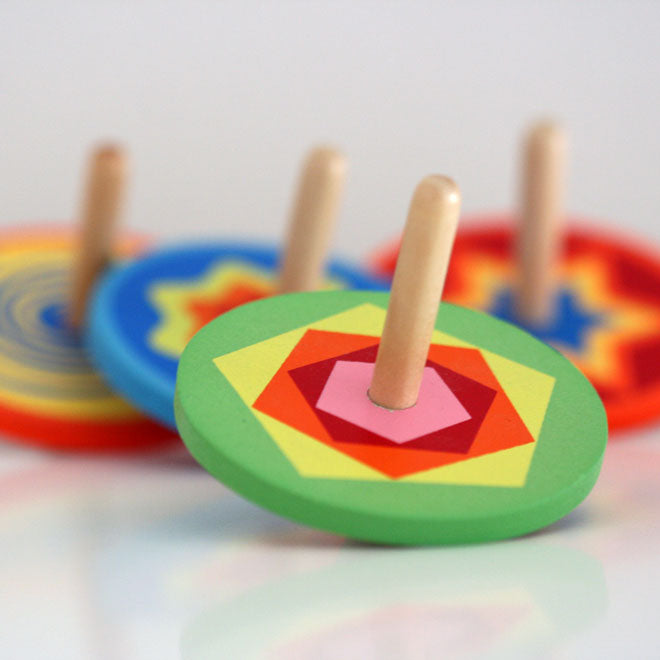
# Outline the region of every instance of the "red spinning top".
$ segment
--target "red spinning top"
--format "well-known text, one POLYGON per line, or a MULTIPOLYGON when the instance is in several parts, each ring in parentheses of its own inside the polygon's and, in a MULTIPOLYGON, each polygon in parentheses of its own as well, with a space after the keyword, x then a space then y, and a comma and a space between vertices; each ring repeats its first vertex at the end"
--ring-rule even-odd
MULTIPOLYGON (((625 237, 605 233, 593 224, 569 216, 565 230, 562 206, 563 176, 566 139, 563 132, 551 122, 534 126, 525 142, 522 204, 519 218, 506 214, 474 217, 463 222, 469 227, 458 232, 445 288, 445 300, 486 311, 523 327, 565 354, 587 375, 601 396, 607 412, 610 430, 618 430, 660 419, 660 256, 625 237)), ((393 275, 399 245, 397 241, 374 254, 372 264, 380 275, 393 275)))

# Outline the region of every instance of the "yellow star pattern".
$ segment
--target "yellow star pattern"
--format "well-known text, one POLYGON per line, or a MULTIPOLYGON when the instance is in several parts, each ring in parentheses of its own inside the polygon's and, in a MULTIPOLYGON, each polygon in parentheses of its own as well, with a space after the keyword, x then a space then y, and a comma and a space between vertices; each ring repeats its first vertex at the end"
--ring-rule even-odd
POLYGON ((262 291, 264 295, 274 294, 276 288, 271 270, 250 265, 238 260, 230 261, 226 260, 210 268, 200 278, 184 283, 180 280, 162 281, 151 285, 147 295, 152 305, 160 315, 161 319, 151 332, 148 340, 153 349, 165 355, 178 358, 192 336, 198 329, 199 321, 189 308, 189 304, 192 299, 209 302, 218 301, 237 284, 262 291))

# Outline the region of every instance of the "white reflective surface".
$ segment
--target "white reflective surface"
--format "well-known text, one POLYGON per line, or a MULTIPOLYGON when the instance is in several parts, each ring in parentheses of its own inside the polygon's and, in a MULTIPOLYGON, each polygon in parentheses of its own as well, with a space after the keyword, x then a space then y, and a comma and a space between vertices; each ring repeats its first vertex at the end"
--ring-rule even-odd
POLYGON ((656 618, 660 607, 660 434, 657 430, 610 442, 601 479, 587 501, 565 519, 542 532, 518 540, 471 547, 404 549, 365 546, 297 526, 261 510, 233 495, 208 476, 183 452, 122 459, 80 458, 36 453, 6 445, 0 449, 0 585, 0 620, 3 658, 180 658, 195 660, 215 658, 431 658, 446 657, 655 658, 660 644, 656 618))

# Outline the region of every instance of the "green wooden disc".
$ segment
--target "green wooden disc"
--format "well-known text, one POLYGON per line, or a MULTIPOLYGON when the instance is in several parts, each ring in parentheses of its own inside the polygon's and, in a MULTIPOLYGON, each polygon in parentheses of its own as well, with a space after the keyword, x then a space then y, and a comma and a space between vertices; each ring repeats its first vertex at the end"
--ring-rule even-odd
POLYGON ((477 542, 521 535, 541 528, 563 517, 585 498, 597 480, 607 439, 606 417, 599 397, 584 376, 562 355, 525 332, 485 314, 448 304, 441 304, 418 403, 407 411, 385 411, 372 405, 365 394, 388 304, 388 293, 341 291, 280 296, 238 307, 207 325, 192 339, 182 356, 178 372, 175 405, 177 426, 191 453, 210 473, 238 493, 268 509, 308 525, 363 540, 395 544, 435 544, 477 542))

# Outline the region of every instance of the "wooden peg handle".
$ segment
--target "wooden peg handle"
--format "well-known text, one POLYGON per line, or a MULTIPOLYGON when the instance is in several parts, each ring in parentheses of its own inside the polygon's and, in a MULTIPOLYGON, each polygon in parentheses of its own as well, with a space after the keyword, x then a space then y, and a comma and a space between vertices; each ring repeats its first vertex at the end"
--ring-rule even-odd
POLYGON ((97 277, 106 266, 110 258, 114 240, 114 235, 124 191, 127 166, 126 158, 122 150, 114 146, 104 146, 97 149, 92 155, 89 167, 80 220, 80 235, 78 252, 74 263, 69 321, 74 328, 79 328, 84 321, 88 297, 97 277))
POLYGON ((338 212, 346 177, 347 165, 345 157, 336 150, 326 147, 319 147, 311 151, 304 164, 299 186, 290 221, 280 274, 280 292, 284 293, 315 290, 320 286, 330 238, 338 212))
POLYGON ((562 226, 566 147, 566 137, 564 132, 556 123, 544 122, 534 126, 529 133, 524 145, 522 187, 522 208, 517 243, 518 275, 519 279, 516 302, 518 316, 521 321, 534 324, 542 322, 550 316, 555 286, 554 273, 559 249, 562 226))
POLYGON ((416 188, 409 211, 394 276, 388 309, 369 392, 370 399, 378 405, 390 409, 406 409, 416 403, 437 315, 456 230, 460 208, 460 193, 456 184, 449 178, 435 175, 425 178, 416 188))

